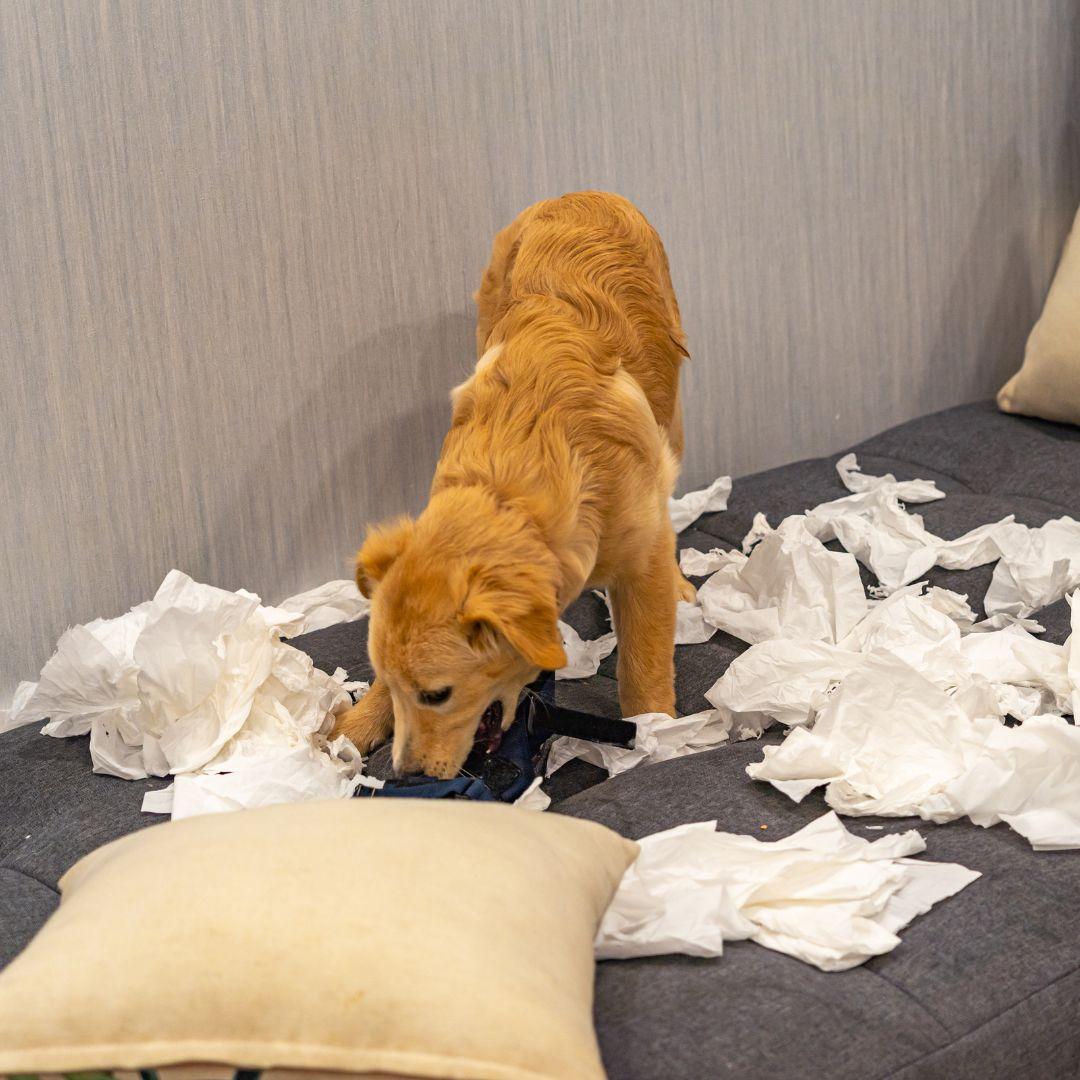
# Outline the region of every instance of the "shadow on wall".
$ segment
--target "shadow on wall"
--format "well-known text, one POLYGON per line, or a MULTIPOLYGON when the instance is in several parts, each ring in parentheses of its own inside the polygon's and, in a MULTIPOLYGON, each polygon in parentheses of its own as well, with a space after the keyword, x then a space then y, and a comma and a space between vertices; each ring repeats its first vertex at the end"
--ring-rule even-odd
POLYGON ((450 415, 449 392, 474 367, 475 319, 470 312, 454 312, 380 331, 320 367, 314 384, 308 371, 296 370, 296 406, 240 470, 231 471, 208 495, 207 524, 200 551, 187 564, 207 567, 207 579, 223 586, 254 588, 270 602, 335 576, 351 576, 353 556, 368 523, 402 512, 416 512, 423 507, 450 415), (267 552, 256 562, 272 568, 268 580, 231 582, 229 551, 239 545, 242 550, 267 552), (308 483, 299 491, 274 483, 274 478, 294 475, 288 464, 299 448, 312 446, 311 431, 321 432, 306 472, 308 483), (341 411, 342 385, 361 383, 362 416, 341 411), (273 499, 256 505, 248 493, 258 489, 273 491, 273 499))
POLYGON ((1071 115, 1080 104, 1080 12, 1074 12, 1072 23, 1072 65, 1066 91, 1067 119, 1060 129, 1054 160, 1043 163, 1042 174, 1053 178, 1057 186, 1040 202, 1035 222, 1016 221, 1015 208, 1024 206, 1023 165, 1014 136, 1001 155, 976 216, 975 226, 950 288, 921 391, 927 409, 947 389, 952 400, 974 400, 996 392, 1021 365, 1028 335, 1038 316, 1080 200, 1080 132, 1071 115), (998 285, 979 311, 978 299, 990 295, 978 286, 994 275, 998 285), (964 341, 964 325, 980 327, 977 341, 964 341), (1032 258, 1032 250, 1048 253, 1049 264, 1032 258), (964 380, 961 385, 947 386, 949 373, 964 380))
POLYGON ((949 400, 967 400, 984 396, 1003 383, 1018 365, 1028 332, 1037 314, 1033 265, 1021 223, 1008 213, 1010 208, 1024 206, 1022 165, 1015 138, 1009 142, 994 171, 975 218, 974 229, 960 259, 942 309, 942 318, 931 353, 932 363, 926 367, 922 401, 931 404, 937 395, 947 395, 949 400), (959 385, 949 385, 950 378, 963 380, 959 385), (985 287, 990 280, 997 281, 992 290, 985 287), (970 340, 965 340, 967 329, 973 328, 970 340))
POLYGON ((1037 319, 1080 198, 1077 128, 1071 123, 1063 128, 1054 173, 1062 178, 1063 186, 1057 197, 1042 204, 1037 221, 1029 228, 1007 216, 1009 206, 1023 206, 1021 161, 1014 141, 1009 143, 979 209, 972 235, 963 253, 943 308, 942 319, 931 352, 932 362, 925 370, 922 399, 929 410, 944 392, 956 400, 973 400, 992 394, 1020 367, 1028 334, 1037 319), (1048 266, 1036 265, 1032 256, 1032 243, 1053 254, 1048 266), (979 327, 976 341, 965 341, 965 326, 979 327), (992 292, 979 285, 989 278, 998 282, 992 292), (949 385, 950 374, 965 380, 959 385, 949 385), (979 311, 979 295, 986 297, 979 311))

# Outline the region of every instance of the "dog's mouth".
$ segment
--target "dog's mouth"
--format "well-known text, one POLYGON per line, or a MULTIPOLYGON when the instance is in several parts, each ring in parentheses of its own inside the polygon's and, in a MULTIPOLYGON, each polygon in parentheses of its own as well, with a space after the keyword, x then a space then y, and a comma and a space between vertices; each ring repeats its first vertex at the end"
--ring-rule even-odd
POLYGON ((474 744, 474 748, 486 754, 495 753, 502 741, 503 704, 499 699, 490 703, 482 715, 477 730, 474 744))

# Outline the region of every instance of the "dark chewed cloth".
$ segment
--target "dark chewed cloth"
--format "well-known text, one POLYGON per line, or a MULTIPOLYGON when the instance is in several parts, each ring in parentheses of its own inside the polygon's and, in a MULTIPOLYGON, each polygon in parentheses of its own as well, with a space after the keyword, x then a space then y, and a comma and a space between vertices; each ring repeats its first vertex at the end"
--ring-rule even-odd
POLYGON ((512 802, 523 794, 542 768, 546 743, 553 735, 564 734, 627 745, 632 743, 635 730, 633 724, 561 709, 555 705, 555 678, 553 672, 545 672, 523 692, 512 723, 493 752, 488 753, 474 747, 457 777, 445 780, 424 776, 394 777, 392 766, 392 743, 379 748, 370 757, 366 770, 369 775, 385 781, 383 788, 358 788, 357 796, 433 798, 462 798, 471 800, 512 802))

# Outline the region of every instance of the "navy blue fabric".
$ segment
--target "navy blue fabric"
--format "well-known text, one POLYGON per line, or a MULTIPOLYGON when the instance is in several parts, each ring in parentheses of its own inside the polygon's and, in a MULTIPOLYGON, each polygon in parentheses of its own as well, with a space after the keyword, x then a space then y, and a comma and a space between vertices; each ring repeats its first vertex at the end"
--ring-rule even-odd
POLYGON ((381 788, 359 788, 357 796, 428 798, 455 798, 479 801, 496 801, 511 802, 523 794, 537 774, 537 764, 543 744, 550 733, 534 722, 537 699, 554 706, 554 672, 546 672, 528 688, 519 701, 513 722, 504 734, 497 750, 489 754, 473 751, 458 777, 447 780, 421 776, 388 779, 381 788))
POLYGON ((553 672, 545 672, 526 689, 518 704, 513 722, 504 734, 497 750, 491 753, 474 750, 466 761, 459 776, 446 780, 423 776, 396 778, 389 773, 391 744, 376 751, 368 766, 369 773, 385 780, 383 788, 359 788, 356 797, 462 798, 481 801, 513 801, 525 791, 542 769, 549 740, 556 735, 566 735, 628 746, 632 744, 637 731, 633 723, 597 714, 560 707, 555 702, 555 677, 553 672))

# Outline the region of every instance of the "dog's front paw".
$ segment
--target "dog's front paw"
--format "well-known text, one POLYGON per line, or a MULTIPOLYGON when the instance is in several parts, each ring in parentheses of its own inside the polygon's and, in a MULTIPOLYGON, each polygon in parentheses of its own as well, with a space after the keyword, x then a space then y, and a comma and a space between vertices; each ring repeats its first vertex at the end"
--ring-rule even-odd
POLYGON ((393 732, 393 713, 389 695, 377 694, 374 687, 357 703, 337 717, 332 736, 346 735, 362 755, 366 755, 374 748, 387 740, 393 732))

